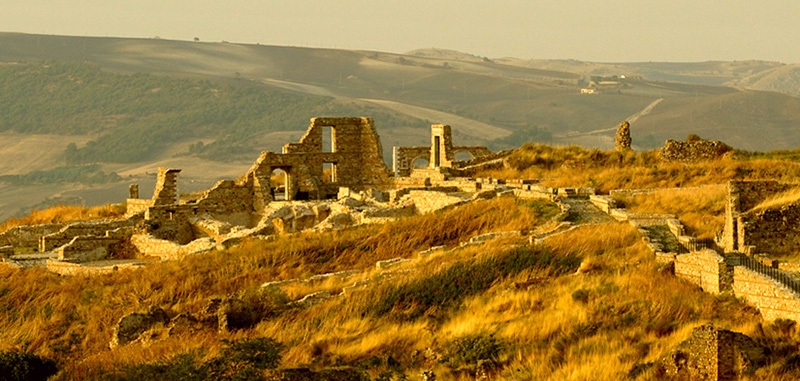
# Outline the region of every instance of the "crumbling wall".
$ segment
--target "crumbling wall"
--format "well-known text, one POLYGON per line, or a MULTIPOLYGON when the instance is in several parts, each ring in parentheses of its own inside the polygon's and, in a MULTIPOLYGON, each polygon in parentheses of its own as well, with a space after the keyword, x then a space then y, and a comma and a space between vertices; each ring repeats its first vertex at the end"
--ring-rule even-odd
POLYGON ((42 236, 54 233, 64 228, 68 223, 59 223, 57 224, 50 224, 28 225, 18 226, 10 229, 0 234, 0 247, 4 246, 23 247, 38 247, 40 240, 42 236))
POLYGON ((705 291, 714 294, 718 294, 731 290, 733 281, 733 269, 725 263, 724 258, 712 250, 708 249, 687 254, 678 255, 674 262, 674 266, 675 275, 685 279, 699 286, 705 291))
POLYGON ((681 344, 679 348, 660 361, 669 379, 692 380, 736 380, 764 362, 765 356, 762 348, 750 338, 740 333, 719 329, 712 324, 706 324, 693 329, 691 337, 681 344))
POLYGON ((784 253, 800 247, 800 231, 797 224, 800 220, 800 212, 797 206, 792 205, 776 210, 750 212, 754 207, 770 197, 797 187, 797 184, 780 183, 776 181, 751 181, 731 180, 728 184, 728 198, 726 204, 725 224, 720 244, 726 252, 748 252, 753 250, 753 246, 760 251, 773 254, 784 253))
POLYGON ((430 159, 431 151, 430 147, 399 147, 395 146, 393 149, 393 172, 396 177, 406 177, 410 176, 413 168, 413 162, 419 158, 423 158, 428 162, 430 159))
POLYGON ((661 150, 661 159, 667 161, 674 161, 693 162, 703 160, 711 160, 720 158, 726 153, 733 149, 724 143, 719 141, 705 140, 681 141, 671 140, 667 140, 661 150))
POLYGON ((255 198, 252 187, 238 185, 234 181, 226 180, 221 180, 215 184, 212 188, 204 192, 196 203, 196 208, 194 213, 199 215, 206 214, 211 216, 217 220, 227 222, 233 225, 249 227, 253 226, 253 213, 260 212, 256 208, 255 198))
POLYGON ((138 185, 132 184, 129 189, 129 197, 126 202, 126 212, 125 217, 130 217, 137 214, 146 212, 148 208, 155 206, 172 205, 178 203, 177 175, 182 171, 179 169, 171 169, 159 166, 154 193, 151 199, 139 199, 138 185))
POLYGON ((175 242, 179 244, 186 244, 195 239, 194 229, 192 228, 191 219, 195 212, 195 207, 192 205, 165 205, 163 206, 154 206, 148 209, 144 217, 144 224, 148 232, 158 238, 175 242))
POLYGON ((131 242, 138 250, 142 255, 147 256, 157 257, 163 260, 175 260, 180 259, 187 255, 205 252, 213 250, 217 245, 212 238, 202 238, 191 242, 185 245, 181 245, 171 241, 160 239, 151 235, 139 234, 131 236, 131 242))
POLYGON ((414 169, 413 162, 419 158, 425 158, 428 162, 427 169, 459 168, 465 165, 476 164, 481 159, 493 154, 486 146, 454 146, 452 140, 452 131, 450 125, 438 124, 433 124, 431 127, 431 145, 427 147, 393 147, 393 172, 396 177, 406 177, 411 176, 414 169), (468 152, 473 158, 467 161, 455 161, 455 155, 459 152, 468 152))
POLYGON ((86 236, 79 236, 73 238, 69 243, 57 248, 58 260, 76 263, 80 263, 103 260, 108 258, 110 253, 110 247, 121 242, 121 238, 108 237, 86 236))
POLYGON ((382 149, 380 139, 375 128, 373 119, 364 117, 356 118, 312 118, 308 130, 299 143, 289 143, 284 146, 282 155, 269 152, 263 153, 247 174, 237 182, 241 184, 251 184, 256 197, 270 201, 269 179, 273 170, 280 169, 286 172, 288 180, 286 185, 288 200, 303 199, 320 199, 336 195, 339 187, 348 187, 356 191, 364 190, 371 187, 379 187, 387 185, 389 172, 382 158, 382 149), (323 151, 323 127, 331 127, 332 148, 330 152, 323 151), (329 165, 331 169, 330 181, 326 181, 323 172, 324 165, 329 165))
POLYGON ((159 167, 158 172, 157 181, 155 187, 154 194, 152 198, 154 205, 172 205, 177 203, 177 198, 178 194, 177 189, 177 175, 182 170, 178 169, 171 169, 163 167, 159 167))
POLYGON ((72 241, 74 237, 83 236, 97 236, 101 237, 105 236, 107 231, 118 229, 122 227, 134 225, 134 221, 129 219, 121 220, 96 221, 92 222, 78 222, 70 223, 56 232, 40 236, 38 244, 40 253, 53 250, 72 241))

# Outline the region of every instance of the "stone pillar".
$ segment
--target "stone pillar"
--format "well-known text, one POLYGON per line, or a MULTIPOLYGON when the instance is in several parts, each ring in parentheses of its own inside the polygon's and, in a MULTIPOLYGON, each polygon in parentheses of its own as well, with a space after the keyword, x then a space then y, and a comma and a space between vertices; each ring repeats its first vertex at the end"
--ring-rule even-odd
POLYGON ((138 199, 139 197, 139 191, 138 184, 130 184, 129 189, 129 198, 132 199, 138 199))
POLYGON ((630 134, 630 125, 628 121, 623 121, 619 126, 615 136, 615 150, 620 151, 624 151, 631 150, 631 146, 632 140, 630 134))
POLYGON ((429 168, 451 167, 454 156, 453 151, 451 127, 448 125, 436 124, 431 126, 431 155, 429 163, 429 168))

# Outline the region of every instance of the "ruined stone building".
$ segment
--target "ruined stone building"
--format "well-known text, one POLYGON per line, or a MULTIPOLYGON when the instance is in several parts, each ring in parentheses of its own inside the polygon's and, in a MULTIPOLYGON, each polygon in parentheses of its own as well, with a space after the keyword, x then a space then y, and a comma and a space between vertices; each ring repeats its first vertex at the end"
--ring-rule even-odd
POLYGON ((474 158, 484 157, 493 154, 488 148, 483 146, 453 146, 451 126, 442 124, 433 124, 431 128, 431 145, 418 147, 393 147, 393 168, 395 177, 409 177, 416 170, 439 179, 443 179, 463 164, 455 159, 456 153, 461 152, 469 153, 474 158), (419 159, 425 159, 428 163, 427 168, 414 168, 413 163, 419 159))
POLYGON ((30 260, 47 260, 47 268, 59 268, 62 273, 72 272, 83 263, 123 257, 128 258, 145 256, 172 259, 233 244, 244 237, 295 232, 318 226, 339 226, 432 211, 443 206, 465 201, 461 196, 447 196, 447 192, 475 191, 481 188, 480 182, 466 178, 454 178, 465 163, 455 160, 456 151, 464 151, 479 159, 493 154, 485 147, 454 147, 449 125, 433 125, 431 129, 431 145, 426 147, 395 147, 395 175, 391 175, 382 158, 382 146, 372 118, 363 117, 311 118, 306 134, 298 142, 285 144, 281 153, 262 152, 247 172, 235 180, 221 180, 208 190, 187 194, 178 194, 179 169, 159 168, 153 196, 148 199, 140 198, 138 185, 131 184, 125 219, 116 221, 68 224, 29 232, 19 229, 18 236, 37 235, 40 255, 30 260), (429 159, 429 167, 412 170, 412 162, 419 157, 429 159), (300 200, 325 200, 333 198, 343 199, 337 202, 294 203, 300 200), (397 202, 404 196, 411 196, 409 202, 397 202), (418 178, 401 177, 416 173, 418 178), (365 205, 368 198, 373 206, 365 205))
POLYGON ((720 246, 727 252, 757 253, 762 254, 781 255, 800 251, 800 200, 792 198, 790 192, 799 188, 800 184, 792 184, 766 180, 748 181, 732 181, 728 185, 728 199, 726 205, 725 224, 720 240, 720 246), (770 199, 776 202, 769 203, 770 199))

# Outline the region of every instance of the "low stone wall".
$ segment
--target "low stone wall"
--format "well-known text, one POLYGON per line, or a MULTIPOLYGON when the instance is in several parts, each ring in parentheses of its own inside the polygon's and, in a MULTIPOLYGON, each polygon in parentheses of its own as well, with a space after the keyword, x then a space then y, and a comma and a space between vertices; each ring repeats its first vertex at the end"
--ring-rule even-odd
POLYGON ((658 214, 636 213, 631 213, 623 209, 616 208, 618 209, 611 209, 609 214, 618 221, 626 221, 638 226, 668 225, 668 222, 672 220, 676 220, 676 216, 669 214, 658 214))
POLYGON ((95 261, 107 259, 110 253, 110 246, 120 243, 122 240, 118 238, 114 238, 90 236, 79 236, 73 238, 69 243, 62 246, 57 249, 58 259, 64 261, 79 263, 95 261))
POLYGON ((419 213, 424 214, 431 213, 438 210, 465 202, 465 199, 457 196, 451 195, 445 192, 422 190, 412 190, 409 195, 419 213))
POLYGON ((788 319, 796 321, 800 321, 800 300, 799 296, 787 289, 779 283, 753 271, 741 266, 738 266, 733 268, 733 291, 735 296, 742 299, 758 308, 765 320, 788 319))
POLYGON ((664 147, 661 150, 661 159, 667 161, 675 161, 692 162, 702 160, 710 160, 719 158, 733 149, 724 143, 719 141, 704 140, 688 141, 683 141, 667 140, 664 147))
POLYGON ((144 213, 146 210, 154 205, 154 201, 150 199, 127 199, 126 204, 126 209, 125 218, 130 217, 137 214, 144 213))
POLYGON ((107 274, 126 269, 135 269, 144 266, 144 261, 108 261, 105 263, 87 266, 86 264, 66 262, 57 260, 48 260, 46 264, 47 270, 56 274, 67 276, 84 275, 92 275, 107 274))
POLYGON ((591 195, 589 199, 592 204, 602 211, 609 214, 612 210, 617 208, 616 202, 611 196, 597 195, 591 195))
POLYGON ((27 247, 38 247, 40 238, 45 235, 51 234, 58 231, 66 226, 66 223, 60 223, 58 224, 51 224, 29 225, 20 226, 12 228, 0 234, 0 246, 27 247))
POLYGON ((39 251, 44 252, 53 250, 72 241, 73 238, 80 236, 96 236, 101 237, 105 236, 107 231, 115 230, 125 226, 132 226, 134 221, 126 219, 124 220, 114 220, 87 222, 81 222, 71 223, 65 226, 57 232, 41 236, 39 243, 39 251))
POLYGON ((406 195, 411 193, 413 191, 426 191, 449 192, 457 192, 459 191, 458 187, 452 186, 444 187, 440 187, 409 187, 401 189, 393 190, 389 190, 389 198, 390 202, 396 202, 406 195))
POLYGON ((193 241, 186 245, 180 245, 168 240, 162 240, 149 235, 138 234, 131 236, 131 242, 139 251, 142 255, 157 257, 163 260, 173 260, 180 259, 187 255, 211 251, 216 247, 215 241, 210 238, 203 238, 193 241))
POLYGON ((724 258, 712 250, 709 249, 687 254, 677 255, 675 258, 674 267, 675 275, 698 285, 705 291, 714 294, 719 294, 723 292, 731 290, 733 279, 732 269, 726 265, 724 258))

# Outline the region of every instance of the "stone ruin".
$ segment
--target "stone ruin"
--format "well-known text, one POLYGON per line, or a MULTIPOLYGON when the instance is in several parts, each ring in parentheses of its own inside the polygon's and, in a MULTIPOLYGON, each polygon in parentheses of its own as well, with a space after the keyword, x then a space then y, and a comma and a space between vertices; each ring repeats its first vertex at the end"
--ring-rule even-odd
POLYGON ((434 124, 431 128, 431 145, 419 147, 393 147, 393 170, 395 177, 405 177, 414 176, 416 171, 419 176, 426 176, 442 180, 458 174, 458 170, 469 163, 455 160, 456 153, 461 152, 469 153, 475 159, 487 158, 493 154, 486 146, 453 146, 451 129, 450 125, 434 124), (414 168, 414 162, 419 159, 425 159, 428 163, 425 168, 414 168))
POLYGON ((281 153, 263 152, 245 174, 234 180, 221 180, 208 190, 187 194, 178 193, 179 169, 159 168, 153 196, 148 199, 140 198, 138 184, 130 185, 125 218, 120 220, 63 224, 36 228, 22 227, 0 235, 4 257, 15 257, 17 266, 23 262, 22 257, 13 255, 13 246, 38 244, 39 253, 29 255, 23 263, 42 264, 60 274, 73 274, 85 271, 88 263, 116 259, 101 270, 96 265, 92 272, 115 271, 119 268, 144 264, 141 258, 178 259, 185 255, 232 246, 245 237, 290 233, 309 229, 326 230, 363 223, 372 223, 420 213, 427 213, 469 201, 474 194, 480 198, 492 197, 495 188, 507 188, 502 182, 458 178, 465 166, 488 160, 501 161, 504 154, 493 154, 485 147, 453 147, 450 125, 431 126, 431 147, 395 147, 395 175, 391 175, 383 161, 381 143, 372 119, 363 117, 311 118, 308 129, 299 142, 286 144, 281 153), (430 160, 428 168, 412 169, 411 164, 419 156, 430 160), (457 151, 468 151, 475 159, 469 162, 454 160, 457 151), (276 184, 276 176, 283 180, 276 184))
POLYGON ((726 203, 725 226, 720 238, 720 244, 726 252, 739 252, 747 254, 754 254, 759 253, 773 255, 783 255, 797 252, 800 248, 800 199, 764 208, 755 208, 761 203, 771 198, 792 190, 800 188, 800 184, 781 183, 767 180, 747 181, 731 180, 728 185, 728 198, 726 203))
POLYGON ((710 140, 705 140, 697 138, 685 141, 667 140, 661 149, 660 154, 662 160, 667 161, 694 162, 704 160, 713 160, 721 158, 727 153, 733 150, 730 146, 720 141, 710 140))
POLYGON ((698 327, 693 330, 690 338, 681 344, 679 349, 672 351, 669 355, 662 359, 658 365, 659 378, 682 380, 736 380, 747 374, 764 363, 766 357, 763 349, 751 338, 743 334, 717 328, 711 324, 707 324, 698 327))
POLYGON ((623 121, 619 126, 616 133, 615 138, 615 150, 620 151, 626 151, 631 150, 631 145, 632 141, 630 133, 630 125, 628 121, 623 121))

